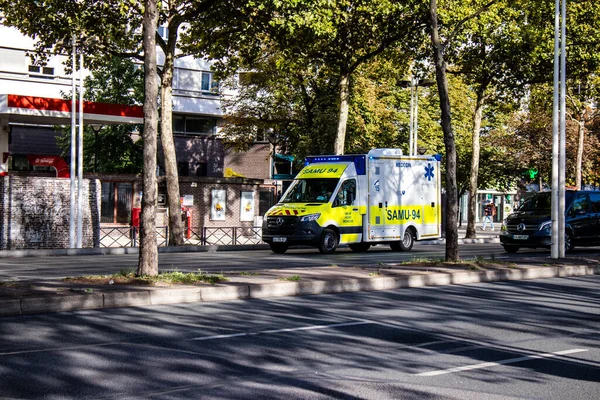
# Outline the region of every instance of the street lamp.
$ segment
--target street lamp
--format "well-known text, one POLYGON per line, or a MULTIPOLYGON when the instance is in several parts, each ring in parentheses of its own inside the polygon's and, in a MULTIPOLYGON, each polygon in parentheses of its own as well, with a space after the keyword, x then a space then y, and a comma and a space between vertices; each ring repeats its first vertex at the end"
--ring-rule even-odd
POLYGON ((410 88, 411 92, 410 109, 409 138, 409 156, 416 155, 418 154, 417 140, 418 136, 418 87, 428 87, 433 85, 436 81, 429 79, 422 79, 418 80, 412 76, 410 78, 406 78, 398 81, 398 86, 405 88, 410 88))
POLYGON ((274 178, 275 162, 276 147, 278 142, 279 136, 275 133, 273 128, 267 128, 266 131, 266 138, 270 144, 271 146, 271 166, 270 170, 271 174, 271 178, 274 178))
POLYGON ((94 173, 99 172, 97 171, 98 151, 98 135, 101 130, 102 130, 103 126, 104 125, 96 124, 90 124, 90 126, 94 132, 94 173))
POLYGON ((565 152, 566 136, 566 124, 565 120, 566 110, 566 8, 567 0, 555 0, 555 24, 554 47, 554 84, 553 117, 552 186, 552 199, 551 208, 552 212, 551 251, 551 258, 565 258, 565 174, 566 156, 565 152))

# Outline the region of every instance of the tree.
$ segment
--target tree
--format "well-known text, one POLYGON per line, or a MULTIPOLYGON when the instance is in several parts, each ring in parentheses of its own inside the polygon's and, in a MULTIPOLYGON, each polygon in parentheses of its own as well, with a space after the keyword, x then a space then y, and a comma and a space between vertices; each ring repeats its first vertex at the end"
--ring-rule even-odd
POLYGON ((143 138, 144 142, 143 153, 144 164, 143 177, 142 216, 140 230, 140 250, 137 274, 154 276, 158 275, 158 250, 156 238, 156 215, 157 193, 156 165, 158 124, 158 77, 156 59, 156 43, 155 39, 159 14, 156 0, 144 0, 143 27, 144 69, 145 84, 144 113, 144 125, 143 138))
POLYGON ((222 103, 226 121, 222 131, 226 135, 227 145, 240 151, 247 150, 256 139, 271 135, 276 135, 278 152, 288 153, 292 152, 300 158, 310 154, 322 154, 331 151, 330 144, 335 133, 331 125, 335 123, 335 108, 332 104, 335 100, 335 88, 323 70, 317 70, 310 66, 293 71, 277 67, 278 55, 270 55, 255 63, 254 72, 244 72, 223 81, 223 87, 237 90, 236 96, 224 99, 222 103))
POLYGON ((431 38, 436 75, 436 79, 439 95, 441 115, 441 124, 444 135, 446 166, 446 225, 445 229, 446 237, 446 250, 445 259, 448 261, 459 261, 457 221, 458 219, 458 203, 456 177, 456 150, 453 130, 446 72, 447 67, 444 58, 444 53, 445 47, 442 43, 440 35, 438 21, 437 0, 430 0, 429 12, 431 24, 431 38))
POLYGON ((402 46, 407 54, 412 45, 418 45, 424 26, 424 9, 419 1, 398 2, 387 0, 374 2, 367 0, 314 0, 302 2, 287 0, 262 0, 250 2, 243 1, 227 3, 228 18, 224 21, 208 14, 205 19, 199 19, 192 23, 190 37, 201 38, 195 43, 187 43, 186 50, 200 52, 207 49, 212 59, 223 60, 224 70, 235 71, 241 66, 250 69, 267 53, 276 53, 281 55, 276 67, 293 71, 296 67, 309 65, 319 70, 325 70, 337 87, 337 102, 338 109, 337 130, 333 144, 333 152, 341 155, 344 151, 349 105, 351 76, 360 66, 396 46, 402 46))
MULTIPOLYGON (((140 173, 142 169, 142 141, 133 142, 132 135, 141 133, 141 126, 131 125, 107 125, 99 127, 92 127, 86 124, 84 132, 84 171, 88 171, 107 173, 140 173)), ((93 75, 86 77, 84 83, 86 97, 89 101, 132 105, 142 104, 144 95, 143 70, 136 67, 134 63, 129 60, 113 57, 104 65, 97 68, 93 75)), ((57 141, 66 155, 70 148, 70 129, 63 129, 63 133, 57 141)))
MULTIPOLYGON (((584 83, 578 82, 572 82, 568 87, 567 99, 569 103, 567 117, 577 125, 577 147, 575 171, 575 176, 574 180, 577 190, 582 189, 583 177, 583 164, 584 152, 588 134, 588 125, 600 116, 600 110, 597 106, 597 103, 600 98, 599 78, 595 75, 589 75, 584 83)), ((593 149, 587 152, 587 154, 594 153, 593 149)))
POLYGON ((186 35, 186 31, 179 28, 186 22, 192 22, 200 14, 212 6, 216 0, 169 0, 162 3, 161 13, 159 21, 165 24, 168 32, 166 42, 160 35, 156 34, 156 40, 164 54, 164 62, 161 72, 161 140, 164 153, 165 171, 167 179, 167 197, 169 213, 169 241, 171 245, 179 246, 184 244, 180 197, 179 181, 175 147, 172 128, 172 117, 173 99, 172 95, 175 58, 185 55, 177 52, 177 45, 180 35, 186 35))
MULTIPOLYGON (((310 154, 331 153, 337 117, 335 102, 336 96, 336 83, 329 79, 327 70, 307 67, 290 72, 275 65, 276 57, 269 56, 256 63, 254 72, 241 73, 239 79, 226 80, 224 85, 237 89, 237 95, 222 102, 227 122, 223 128, 229 144, 239 150, 246 150, 258 136, 266 135, 270 132, 277 133, 278 151, 292 153, 301 159, 310 154)), ((406 145, 408 133, 402 128, 408 106, 408 93, 397 86, 398 61, 377 57, 357 70, 352 80, 352 95, 350 99, 349 108, 347 151, 354 153, 364 153, 375 147, 402 147, 406 145)))
MULTIPOLYGON (((508 130, 494 139, 493 144, 496 148, 505 149, 506 155, 505 161, 515 166, 516 170, 523 174, 529 170, 537 170, 536 183, 540 183, 540 189, 551 182, 552 160, 552 88, 546 84, 540 84, 532 87, 526 106, 526 111, 518 113, 508 125, 508 130)), ((586 124, 586 129, 591 133, 584 136, 583 148, 587 157, 582 163, 582 180, 592 183, 597 182, 597 160, 600 156, 599 137, 594 132, 594 119, 586 124)), ((576 186, 577 155, 580 147, 579 136, 581 126, 577 120, 567 119, 566 166, 567 184, 576 186)), ((524 176, 526 181, 530 180, 528 176, 524 176)))

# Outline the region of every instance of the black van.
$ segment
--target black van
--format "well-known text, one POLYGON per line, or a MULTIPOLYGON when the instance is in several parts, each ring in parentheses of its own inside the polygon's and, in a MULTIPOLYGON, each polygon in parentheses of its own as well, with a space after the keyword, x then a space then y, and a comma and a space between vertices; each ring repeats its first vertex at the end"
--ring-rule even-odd
MULTIPOLYGON (((539 192, 529 198, 513 213, 504 220, 499 240, 507 253, 515 253, 521 248, 551 248, 551 192, 539 192)), ((565 194, 565 250, 570 251, 576 246, 589 246, 600 245, 600 191, 575 191, 567 190, 565 194)))

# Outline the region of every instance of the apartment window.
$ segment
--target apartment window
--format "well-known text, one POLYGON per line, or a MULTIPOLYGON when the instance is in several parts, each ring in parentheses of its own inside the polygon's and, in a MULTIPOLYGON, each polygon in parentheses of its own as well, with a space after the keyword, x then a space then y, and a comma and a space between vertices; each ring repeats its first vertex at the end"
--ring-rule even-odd
POLYGON ((173 116, 173 132, 178 134, 191 135, 195 135, 216 134, 217 118, 200 117, 176 115, 177 116, 173 116))
POLYGON ((185 118, 182 116, 173 116, 173 132, 178 133, 185 133, 185 118))
POLYGON ((29 65, 28 67, 29 75, 33 77, 50 79, 54 78, 54 68, 52 67, 42 67, 33 65, 29 65))
POLYGON ((169 31, 167 27, 165 26, 159 26, 157 29, 159 36, 165 40, 169 39, 168 38, 168 33, 169 31))
POLYGON ((218 82, 213 80, 213 74, 208 72, 202 72, 201 90, 204 92, 218 93, 219 88, 219 84, 218 82))
POLYGON ((180 68, 177 68, 174 73, 174 89, 195 92, 201 92, 204 94, 219 95, 219 82, 212 79, 214 75, 210 72, 180 68))
POLYGON ((215 124, 215 120, 213 119, 202 118, 186 117, 186 133, 191 134, 205 134, 214 133, 215 124))

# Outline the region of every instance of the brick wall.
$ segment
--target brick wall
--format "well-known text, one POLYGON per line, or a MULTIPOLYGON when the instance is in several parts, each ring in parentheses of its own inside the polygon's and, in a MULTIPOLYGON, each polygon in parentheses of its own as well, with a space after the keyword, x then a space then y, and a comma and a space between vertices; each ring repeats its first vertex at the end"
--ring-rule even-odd
MULTIPOLYGON (((180 191, 180 198, 189 195, 193 196, 194 204, 191 208, 192 212, 192 227, 196 229, 204 227, 216 227, 253 226, 254 222, 240 221, 240 206, 241 192, 253 192, 255 216, 259 216, 259 189, 265 185, 262 179, 210 177, 179 177, 180 191), (226 190, 226 199, 227 203, 224 221, 211 220, 210 211, 213 189, 219 189, 226 190)), ((139 194, 142 190, 141 176, 135 175, 93 174, 88 173, 85 177, 98 179, 103 182, 111 181, 132 182, 134 189, 133 207, 140 207, 139 194)), ((164 195, 165 203, 159 204, 157 210, 159 214, 167 208, 166 197, 167 193, 166 178, 162 175, 158 180, 158 192, 160 198, 164 195)), ((163 226, 168 223, 165 215, 157 215, 157 226, 163 226)))
MULTIPOLYGON (((0 249, 69 248, 70 179, 34 176, 11 175, 0 179, 0 249)), ((241 192, 254 192, 254 218, 259 217, 259 192, 264 180, 240 178, 180 177, 180 192, 182 197, 188 195, 193 196, 192 217, 192 228, 196 233, 205 227, 252 227, 256 225, 255 221, 240 221, 241 211, 241 192), (226 192, 224 220, 211 220, 212 189, 220 189, 226 192)), ((86 174, 83 184, 83 247, 99 247, 100 229, 101 180, 129 181, 133 183, 136 191, 141 189, 140 177, 135 175, 120 176, 116 175, 86 174)), ((159 186, 166 187, 165 177, 160 177, 159 186)), ((139 205, 139 198, 132 200, 139 205)))
POLYGON ((241 178, 192 178, 180 177, 180 192, 182 197, 186 195, 192 195, 194 204, 191 208, 192 212, 192 226, 195 230, 204 227, 241 227, 239 226, 251 227, 255 225, 254 221, 240 221, 241 213, 241 192, 254 192, 254 216, 257 217, 259 208, 259 188, 263 182, 262 180, 241 178), (225 220, 211 220, 212 194, 213 189, 225 190, 226 194, 225 209, 225 220))
POLYGON ((270 179, 270 144, 266 143, 257 143, 251 147, 247 152, 236 152, 232 149, 225 150, 225 159, 224 164, 225 168, 230 168, 234 171, 248 178, 263 179, 270 179))
MULTIPOLYGON (((69 248, 70 209, 70 180, 57 178, 10 175, 0 179, 0 214, 0 249, 49 248, 69 248)), ((83 186, 82 221, 83 233, 82 247, 99 247, 100 205, 101 187, 99 181, 95 180, 83 179, 83 186)))

